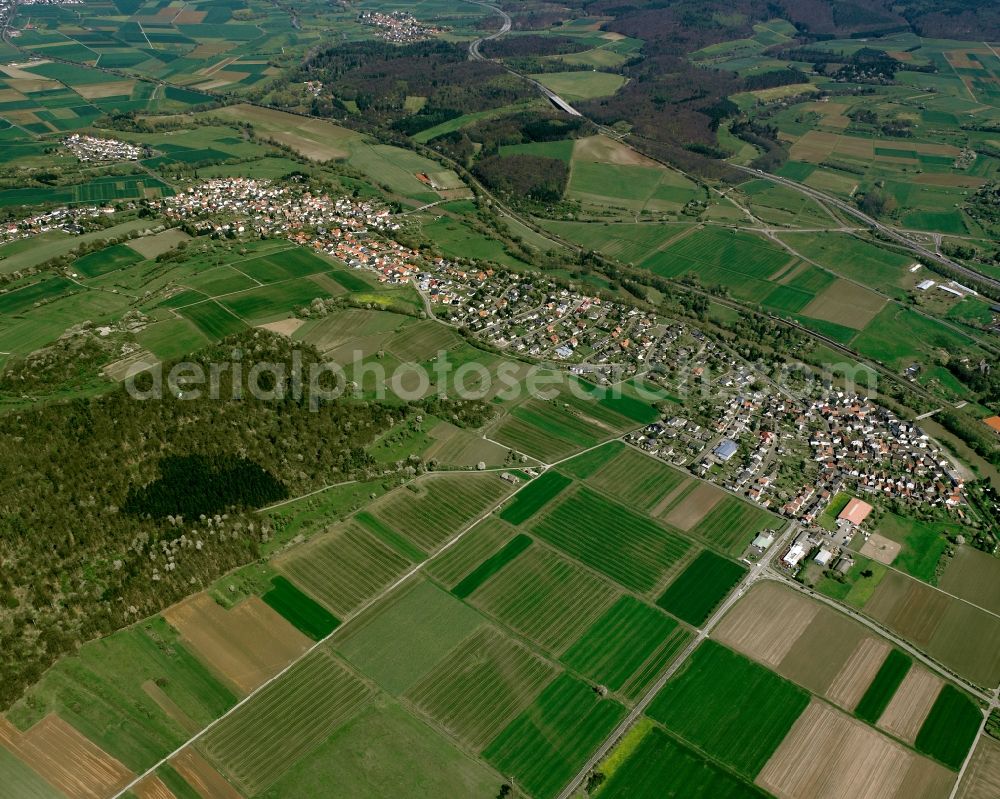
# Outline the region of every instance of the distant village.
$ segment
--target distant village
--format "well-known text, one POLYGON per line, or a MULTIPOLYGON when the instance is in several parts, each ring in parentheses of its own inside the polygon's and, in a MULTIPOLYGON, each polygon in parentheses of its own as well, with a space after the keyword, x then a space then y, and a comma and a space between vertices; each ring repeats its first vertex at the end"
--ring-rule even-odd
POLYGON ((376 38, 393 43, 410 43, 424 40, 444 30, 445 29, 426 25, 420 22, 411 14, 401 11, 395 11, 388 14, 374 11, 364 11, 359 16, 359 21, 363 24, 377 28, 376 38))
POLYGON ((107 138, 101 138, 80 134, 73 134, 63 140, 63 144, 82 162, 135 161, 148 156, 148 148, 128 142, 107 138))

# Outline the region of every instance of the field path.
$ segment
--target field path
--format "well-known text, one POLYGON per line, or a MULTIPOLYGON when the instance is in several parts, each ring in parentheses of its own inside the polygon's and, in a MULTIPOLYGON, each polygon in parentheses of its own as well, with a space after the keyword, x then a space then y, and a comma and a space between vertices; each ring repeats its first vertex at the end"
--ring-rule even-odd
MULTIPOLYGON (((449 540, 432 555, 414 566, 387 587, 360 606, 333 631, 313 644, 273 676, 264 682, 222 715, 194 734, 172 752, 165 756, 145 771, 137 775, 110 798, 119 799, 160 768, 199 740, 223 721, 252 700, 269 686, 279 680, 305 658, 327 643, 333 635, 339 633, 369 609, 424 569, 426 565, 436 560, 458 543, 465 535, 533 482, 525 481, 515 490, 490 507, 449 540)), ((593 446, 574 453, 549 465, 553 467, 603 446, 611 440, 618 440, 619 435, 603 440, 593 446)), ((293 500, 289 500, 269 507, 277 507, 293 500)), ((317 493, 332 486, 328 486, 311 493, 317 493)))

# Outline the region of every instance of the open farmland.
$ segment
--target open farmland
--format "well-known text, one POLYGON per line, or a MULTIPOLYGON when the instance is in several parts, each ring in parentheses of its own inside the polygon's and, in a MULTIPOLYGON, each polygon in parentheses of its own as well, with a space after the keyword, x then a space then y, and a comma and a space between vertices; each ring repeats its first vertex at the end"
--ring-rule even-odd
POLYGON ((348 522, 333 528, 304 547, 295 550, 275 561, 276 568, 288 577, 297 585, 329 608, 341 618, 345 618, 360 605, 402 574, 410 564, 409 559, 386 544, 354 522, 348 522))
POLYGON ((441 422, 429 431, 429 435, 433 442, 423 453, 425 461, 436 460, 439 464, 471 468, 484 461, 488 466, 500 466, 505 464, 509 452, 507 448, 481 437, 470 431, 446 422, 441 422))
POLYGON ((0 779, 12 794, 25 799, 61 799, 60 793, 24 762, 19 759, 4 746, 0 746, 0 779))
POLYGON ((390 693, 398 695, 404 692, 436 666, 444 656, 484 623, 484 619, 473 610, 428 581, 413 581, 396 590, 335 637, 333 645, 343 658, 390 693))
POLYGON ((699 627, 707 620, 714 610, 743 577, 747 571, 742 565, 735 563, 708 550, 703 550, 671 583, 657 601, 657 605, 692 626, 699 627))
POLYGON ((789 253, 776 247, 749 233, 707 227, 698 230, 661 250, 639 265, 663 277, 678 277, 688 272, 697 274, 705 285, 742 279, 766 281, 789 263, 792 257, 789 253))
POLYGON ((745 550, 758 532, 765 528, 779 523, 778 519, 765 510, 736 497, 727 496, 717 504, 695 525, 689 528, 690 534, 718 547, 731 555, 738 555, 745 550))
POLYGON ((602 799, 661 799, 665 796, 703 797, 707 799, 763 799, 764 793, 666 734, 659 728, 653 727, 647 731, 633 751, 615 769, 597 795, 602 799))
POLYGON ((299 630, 314 640, 319 640, 325 637, 338 626, 339 621, 323 607, 302 592, 292 583, 284 577, 277 576, 272 579, 272 588, 262 595, 261 599, 294 625, 299 630))
POLYGON ((559 653, 586 630, 590 625, 617 597, 615 588, 578 566, 539 546, 535 546, 520 555, 474 593, 470 599, 475 605, 550 652, 559 653))
POLYGON ((980 736, 974 755, 962 779, 960 788, 957 794, 958 799, 993 799, 1000 794, 1000 742, 988 736, 980 736))
POLYGON ((243 693, 249 693, 308 649, 311 641, 257 597, 250 597, 230 610, 225 610, 206 593, 199 593, 164 611, 163 616, 180 634, 183 642, 203 661, 243 693))
POLYGON ((500 518, 511 524, 518 525, 526 521, 541 509, 564 489, 572 483, 571 479, 557 472, 547 471, 518 492, 511 504, 501 511, 500 518))
POLYGON ((619 441, 611 441, 603 445, 573 458, 559 465, 561 471, 581 479, 586 479, 591 477, 607 463, 614 459, 616 455, 623 451, 625 445, 619 441))
POLYGON ((747 777, 753 778, 769 759, 810 701, 806 692, 763 667, 711 640, 705 640, 648 706, 647 714, 703 751, 747 777), (726 719, 727 724, 720 724, 718 719, 726 719))
POLYGON ((941 689, 916 737, 914 748, 954 769, 959 769, 977 737, 983 716, 982 712, 974 700, 962 691, 946 683, 941 689))
POLYGON ((697 525, 721 502, 728 497, 722 489, 707 481, 697 481, 689 479, 678 486, 676 490, 665 497, 662 503, 652 509, 655 516, 669 525, 686 532, 697 525))
POLYGON ((532 540, 528 535, 518 534, 501 548, 483 561, 464 578, 452 588, 452 594, 461 599, 465 599, 510 563, 516 559, 533 544, 532 540))
POLYGON ((1000 613, 1000 559, 969 546, 958 547, 954 557, 950 560, 939 581, 939 586, 945 591, 995 613, 1000 613))
POLYGON ((510 489, 510 485, 494 474, 431 475, 394 492, 372 507, 372 514, 426 551, 435 549, 497 504, 510 489))
POLYGON ((873 729, 818 700, 813 700, 756 778, 757 783, 780 799, 811 799, 816 796, 847 797, 854 799, 946 799, 954 776, 941 766, 917 755, 873 729))
POLYGON ((307 754, 335 730, 356 714, 372 695, 372 690, 329 654, 320 650, 309 655, 212 729, 201 741, 201 746, 225 771, 246 795, 255 795, 270 785, 294 762, 307 754))
POLYGON ((691 638, 690 633, 666 615, 628 595, 623 595, 562 655, 563 662, 578 672, 630 700, 636 700, 680 652, 691 638))
POLYGON ((649 591, 688 553, 691 545, 679 536, 584 487, 580 487, 575 493, 561 501, 553 510, 532 525, 532 532, 594 569, 613 578, 626 587, 639 591, 649 591))
POLYGON ((553 402, 532 398, 511 411, 492 432, 491 437, 508 447, 550 462, 567 456, 578 450, 593 446, 608 434, 595 423, 553 402))
POLYGON ((586 684, 565 673, 555 679, 483 752, 483 757, 502 773, 511 775, 538 799, 553 799, 625 714, 625 709, 616 702, 599 696, 586 684))
POLYGON ((440 556, 427 564, 426 571, 448 589, 452 588, 481 564, 502 549, 507 542, 516 534, 515 530, 497 517, 492 516, 479 523, 465 534, 459 541, 440 556))
POLYGON ((854 710, 855 714, 861 719, 873 724, 880 718, 883 713, 912 666, 912 658, 898 649, 892 649, 879 669, 871 683, 854 710))
POLYGON ((942 688, 943 682, 937 675, 919 666, 914 666, 907 674, 878 721, 878 726, 903 741, 913 744, 942 688))
POLYGON ((520 645, 491 628, 482 628, 450 652, 427 676, 408 691, 407 698, 421 710, 473 750, 481 750, 524 708, 531 702, 554 675, 554 668, 520 645))
POLYGON ((957 673, 980 685, 996 685, 1000 680, 1000 619, 977 608, 895 571, 888 571, 864 606, 864 612, 897 634, 911 641, 957 673))
POLYGON ((632 508, 648 511, 655 507, 661 499, 670 493, 686 479, 684 474, 650 457, 631 448, 627 448, 599 469, 588 481, 596 487, 611 494, 632 508))

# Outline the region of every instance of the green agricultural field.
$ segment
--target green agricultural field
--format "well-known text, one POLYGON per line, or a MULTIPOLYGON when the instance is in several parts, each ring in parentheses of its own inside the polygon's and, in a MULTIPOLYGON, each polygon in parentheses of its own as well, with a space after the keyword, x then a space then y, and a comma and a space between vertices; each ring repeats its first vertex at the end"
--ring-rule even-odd
POLYGON ((491 437, 507 446, 544 460, 553 461, 571 454, 575 451, 593 446, 599 443, 605 432, 588 422, 579 418, 570 411, 552 402, 532 398, 514 409, 504 418, 491 437))
POLYGON ((502 622, 519 634, 535 642, 549 652, 558 653, 580 636, 617 597, 617 591, 613 586, 589 572, 540 546, 535 546, 521 554, 472 595, 473 604, 502 622))
POLYGON ((555 668, 522 646, 491 628, 481 628, 449 653, 424 679, 408 691, 407 698, 418 708, 470 748, 478 752, 499 734, 539 693, 555 674, 555 668))
POLYGON ((198 744, 223 770, 245 795, 253 796, 263 791, 279 778, 294 762, 310 753, 338 728, 357 715, 372 696, 372 690, 332 656, 320 649, 305 657, 277 680, 260 690, 252 699, 210 730, 198 744))
POLYGON ((142 262, 143 257, 128 246, 122 244, 112 246, 76 259, 73 263, 72 269, 85 277, 95 277, 142 262))
POLYGON ((586 684, 567 674, 563 674, 550 684, 527 709, 510 724, 483 752, 483 757, 502 773, 511 775, 538 799, 552 799, 575 774, 589 756, 625 715, 625 709, 615 701, 600 697, 586 684))
POLYGON ((247 324, 243 320, 213 300, 209 300, 186 306, 180 310, 180 313, 194 323, 202 333, 212 340, 218 340, 247 328, 247 324))
POLYGON ((624 449, 625 445, 619 441, 612 441, 600 447, 580 455, 559 465, 560 470, 581 479, 589 478, 624 449))
POLYGON ((62 794, 54 788, 33 770, 4 747, 0 746, 0 778, 5 786, 4 790, 12 797, 19 799, 62 799, 62 794))
POLYGON ((460 599, 466 599, 480 587, 531 546, 532 540, 528 535, 518 534, 500 549, 481 563, 452 589, 452 593, 460 599))
POLYGON ((165 711, 156 698, 162 696, 197 729, 221 715, 236 702, 236 697, 225 687, 186 649, 168 623, 159 618, 83 645, 78 652, 59 661, 8 713, 9 720, 25 729, 53 711, 135 772, 147 769, 186 740, 190 733, 177 719, 177 713, 165 711))
POLYGON ((873 359, 883 362, 891 368, 900 369, 915 361, 927 362, 940 351, 955 354, 970 350, 973 344, 970 338, 908 308, 888 303, 854 340, 852 345, 856 350, 873 359))
POLYGON ((336 636, 333 645, 341 656, 392 694, 400 695, 424 677, 454 648, 484 623, 484 619, 472 609, 428 581, 418 581, 396 591, 336 636))
POLYGON ((714 274, 713 268, 732 272, 747 278, 767 280, 791 260, 791 255, 750 233, 708 227, 696 231, 664 249, 640 265, 663 277, 675 277, 687 272, 714 274))
POLYGON ((969 696, 950 684, 945 684, 938 696, 916 738, 915 748, 955 770, 959 769, 978 735, 983 716, 982 711, 969 696))
POLYGON ((501 550, 508 541, 516 535, 515 530, 495 516, 491 516, 478 524, 470 530, 454 545, 441 555, 428 563, 425 568, 428 574, 447 588, 451 589, 493 555, 501 550))
POLYGON ((903 545, 899 553, 892 562, 893 567, 901 570, 916 578, 934 585, 937 581, 936 573, 938 565, 949 544, 946 534, 961 532, 962 526, 946 522, 924 522, 887 513, 880 522, 876 532, 903 545))
POLYGON ((626 587, 638 591, 649 591, 690 550, 690 544, 679 536, 586 488, 581 488, 532 526, 532 531, 540 538, 563 550, 581 562, 616 580, 626 587))
POLYGON ((661 500, 677 488, 686 478, 682 473, 643 453, 627 447, 587 479, 590 484, 612 495, 633 509, 649 511, 658 505, 661 500))
POLYGON ((338 794, 353 799, 382 799, 393 796, 412 796, 417 789, 422 797, 490 797, 497 793, 503 779, 487 766, 458 749, 438 730, 411 715, 395 703, 371 704, 337 730, 309 755, 297 761, 271 788, 258 795, 259 799, 286 799, 290 797, 317 797, 329 794, 333 785, 338 794))
POLYGON ((261 599, 302 632, 314 640, 322 640, 338 626, 339 621, 322 606, 303 593, 284 577, 276 576, 272 579, 272 588, 262 595, 261 599))
POLYGON ((428 551, 435 549, 452 536, 461 531, 502 500, 511 486, 494 474, 469 474, 433 475, 399 489, 371 508, 371 513, 385 524, 400 533, 421 549, 428 551))
POLYGON ((695 559, 670 585, 657 601, 657 605, 692 626, 698 627, 706 621, 715 609, 744 576, 747 568, 705 549, 695 559))
POLYGON ((683 745, 658 728, 649 729, 635 748, 594 795, 600 799, 661 799, 668 796, 684 797, 688 799, 764 799, 767 794, 707 759, 693 749, 683 745))
POLYGON ((292 247, 255 258, 239 262, 238 267, 241 272, 253 279, 265 284, 302 277, 327 271, 333 267, 330 262, 302 247, 292 247))
POLYGON ((854 712, 860 718, 872 724, 876 723, 889 703, 912 666, 912 657, 899 650, 893 649, 882 664, 873 680, 857 705, 854 712))
POLYGON ((779 520, 765 510, 734 497, 726 496, 689 532, 732 555, 739 555, 744 551, 759 531, 779 523, 779 520))
POLYGON ((660 722, 702 751, 752 780, 777 748, 810 701, 808 693, 763 667, 711 640, 706 640, 653 700, 647 711, 650 717, 660 722))
POLYGON ((405 558, 415 563, 424 559, 427 555, 402 535, 372 515, 369 511, 365 510, 355 514, 354 521, 373 534, 392 549, 405 558))
POLYGON ((569 102, 608 96, 617 92, 624 84, 626 79, 619 74, 593 71, 574 71, 545 73, 530 76, 569 102))
POLYGON ((365 601, 395 580, 410 566, 410 561, 356 523, 346 523, 333 528, 304 547, 300 547, 274 561, 276 568, 307 593, 327 607, 340 618, 345 618, 365 601))
POLYGON ((19 288, 12 289, 0 295, 0 314, 12 315, 31 309, 36 303, 47 302, 70 293, 76 288, 72 282, 62 277, 53 277, 46 279, 42 279, 19 288))
POLYGON ((669 617, 629 595, 623 595, 562 655, 562 661, 570 668, 632 701, 638 699, 673 660, 691 639, 691 634, 669 617))
POLYGON ((220 300, 221 304, 238 317, 249 320, 264 320, 270 317, 279 317, 287 314, 297 308, 307 306, 316 298, 328 298, 331 294, 315 282, 306 278, 292 281, 263 286, 227 296, 220 300))
POLYGON ((440 352, 451 350, 463 343, 462 339, 450 328, 433 320, 424 320, 410 326, 405 330, 398 333, 385 342, 384 348, 404 362, 422 362, 437 358, 440 352))
POLYGON ((518 492, 512 503, 503 509, 500 514, 500 518, 511 524, 518 525, 525 522, 568 486, 573 481, 564 475, 553 471, 547 471, 518 492))

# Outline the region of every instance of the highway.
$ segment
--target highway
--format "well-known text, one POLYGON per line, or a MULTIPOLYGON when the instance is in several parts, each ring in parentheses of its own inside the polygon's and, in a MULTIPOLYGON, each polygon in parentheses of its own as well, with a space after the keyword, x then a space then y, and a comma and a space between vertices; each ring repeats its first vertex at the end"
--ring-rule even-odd
POLYGON ((812 188, 796 181, 774 174, 730 163, 731 167, 759 178, 764 178, 802 193, 817 201, 831 206, 863 222, 867 227, 878 232, 909 250, 919 257, 947 267, 962 275, 989 285, 1000 291, 1000 280, 996 280, 954 261, 938 252, 928 248, 891 226, 887 225, 868 215, 851 203, 812 188))
MULTIPOLYGON (((482 61, 490 60, 481 54, 480 47, 483 42, 498 39, 511 31, 512 21, 509 15, 499 7, 476 0, 466 0, 472 3, 488 9, 501 16, 503 23, 499 30, 489 35, 471 42, 469 46, 470 59, 482 61)), ((569 115, 581 117, 581 113, 574 108, 566 101, 547 87, 530 77, 502 65, 508 72, 530 83, 555 106, 569 115)))

